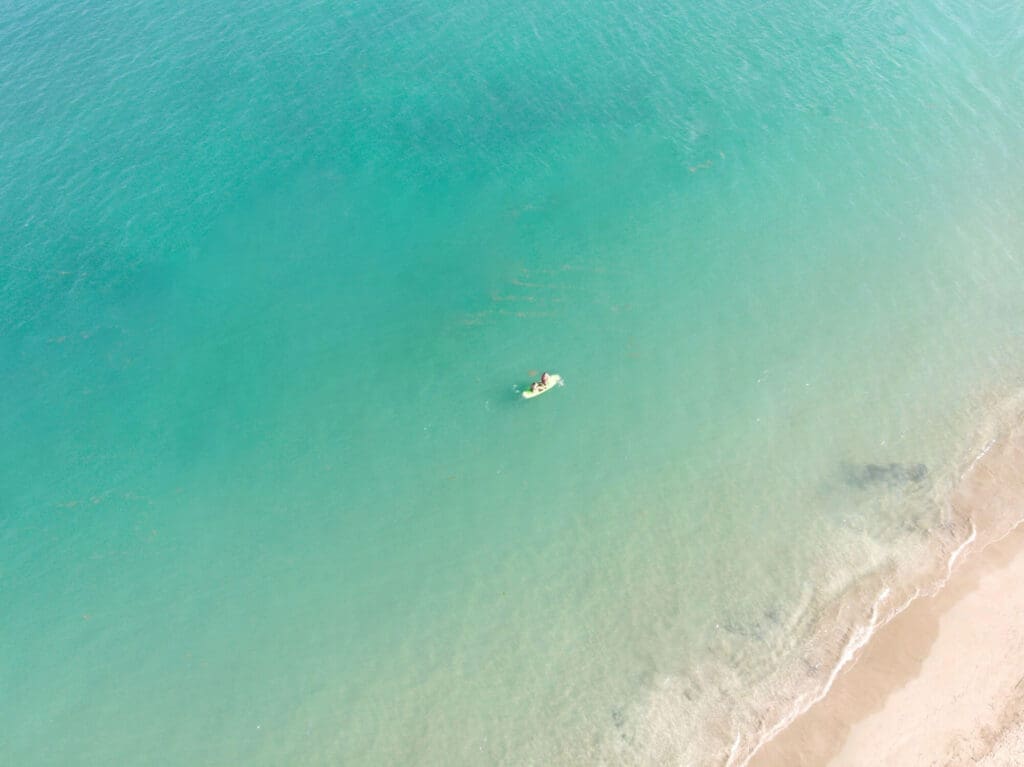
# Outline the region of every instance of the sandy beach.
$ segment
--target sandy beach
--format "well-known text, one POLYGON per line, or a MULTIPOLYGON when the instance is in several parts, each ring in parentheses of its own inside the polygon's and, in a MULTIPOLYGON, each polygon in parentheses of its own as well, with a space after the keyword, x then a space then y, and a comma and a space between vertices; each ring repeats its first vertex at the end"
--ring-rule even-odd
POLYGON ((828 694, 758 752, 750 762, 751 767, 861 767, 865 765, 937 766, 976 765, 1017 765, 1024 762, 1024 527, 1007 528, 1007 521, 1016 517, 1024 499, 1022 439, 1016 435, 998 441, 968 472, 953 498, 953 508, 976 524, 977 540, 954 565, 947 583, 933 595, 921 596, 875 634, 851 663, 840 673, 828 694))

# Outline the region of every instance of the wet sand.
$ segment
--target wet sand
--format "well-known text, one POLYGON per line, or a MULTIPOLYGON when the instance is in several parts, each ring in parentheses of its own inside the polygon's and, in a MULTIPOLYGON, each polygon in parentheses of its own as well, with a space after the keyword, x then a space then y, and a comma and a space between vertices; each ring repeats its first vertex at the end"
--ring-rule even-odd
POLYGON ((976 543, 955 564, 947 583, 934 595, 920 597, 876 633, 847 668, 837 678, 828 694, 764 747, 748 762, 753 767, 857 767, 865 765, 933 766, 984 765, 991 767, 1024 764, 1024 526, 1009 530, 1009 519, 1019 519, 1024 507, 1024 441, 1019 434, 999 441, 971 470, 952 500, 956 512, 971 519, 979 532, 976 543))

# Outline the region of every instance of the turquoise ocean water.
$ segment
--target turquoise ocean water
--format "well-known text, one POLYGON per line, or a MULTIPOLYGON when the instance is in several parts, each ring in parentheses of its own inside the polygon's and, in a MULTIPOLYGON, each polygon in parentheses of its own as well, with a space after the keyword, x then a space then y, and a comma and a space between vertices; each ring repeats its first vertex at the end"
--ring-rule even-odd
POLYGON ((251 3, 89 2, 0 2, 0 763, 24 765, 588 765, 739 764, 787 714, 821 690, 844 653, 870 629, 881 595, 906 595, 938 571, 969 532, 947 501, 959 474, 988 437, 1020 418, 1012 404, 1024 374, 1024 17, 1016 7, 920 2, 526 2, 251 3), (567 385, 528 403, 518 394, 541 369, 561 373, 567 385))

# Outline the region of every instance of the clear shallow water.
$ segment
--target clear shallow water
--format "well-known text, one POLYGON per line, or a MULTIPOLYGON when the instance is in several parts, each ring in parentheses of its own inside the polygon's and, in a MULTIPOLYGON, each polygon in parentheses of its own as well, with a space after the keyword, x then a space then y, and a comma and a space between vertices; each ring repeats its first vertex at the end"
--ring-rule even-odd
POLYGON ((941 500, 995 402, 1019 385, 1023 227, 1021 63, 1007 10, 969 16, 942 6, 751 4, 730 10, 647 2, 632 6, 396 4, 386 8, 273 5, 216 10, 168 5, 8 7, 0 24, 0 135, 6 172, 0 178, 0 382, 3 386, 0 545, 2 751, 18 764, 503 764, 708 762, 754 740, 767 701, 819 685, 842 648, 842 629, 863 623, 879 587, 926 568, 961 538, 941 500), (540 368, 562 372, 567 386, 529 404, 516 393, 540 368))

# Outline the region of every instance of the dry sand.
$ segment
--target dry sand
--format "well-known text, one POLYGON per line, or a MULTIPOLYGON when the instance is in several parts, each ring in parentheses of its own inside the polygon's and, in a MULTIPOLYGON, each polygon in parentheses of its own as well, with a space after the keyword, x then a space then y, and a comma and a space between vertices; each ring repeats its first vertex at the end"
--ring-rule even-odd
POLYGON ((1024 765, 1024 526, 1006 534, 1005 519, 1020 518, 1024 509, 1024 442, 1019 435, 1001 441, 976 465, 958 491, 953 504, 979 526, 978 544, 961 558, 945 586, 934 596, 920 597, 873 636, 854 661, 838 677, 828 694, 761 750, 750 762, 751 767, 860 767, 879 765, 943 767, 965 765, 999 766, 1024 765))

